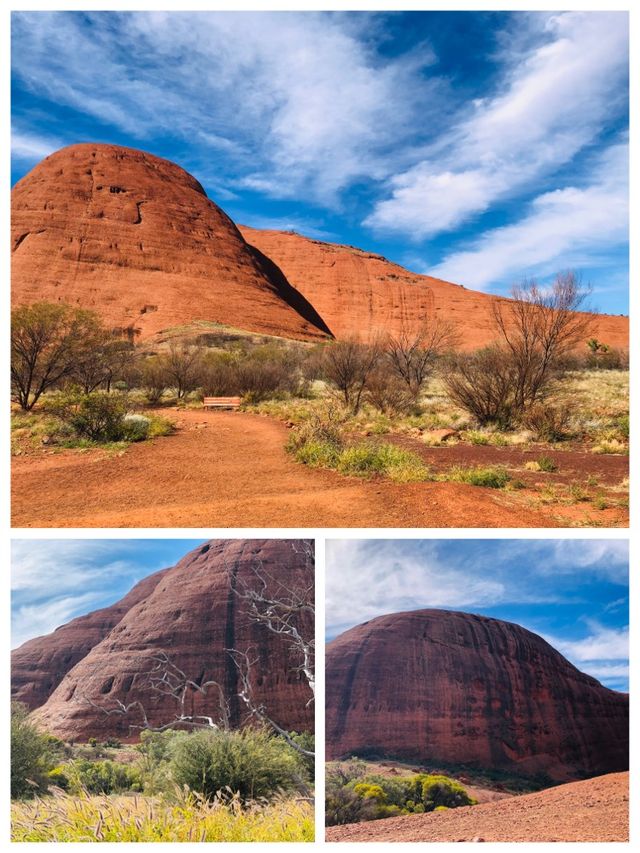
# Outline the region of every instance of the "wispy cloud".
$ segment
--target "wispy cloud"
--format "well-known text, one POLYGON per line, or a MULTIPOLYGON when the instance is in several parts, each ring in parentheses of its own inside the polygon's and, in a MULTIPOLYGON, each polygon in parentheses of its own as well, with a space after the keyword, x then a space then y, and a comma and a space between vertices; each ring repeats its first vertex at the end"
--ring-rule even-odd
POLYGON ((527 20, 532 31, 532 46, 522 55, 520 42, 517 50, 505 52, 505 69, 496 94, 472 102, 468 115, 449 132, 439 137, 419 162, 393 176, 390 182, 390 196, 378 202, 365 223, 379 231, 401 232, 420 239, 453 229, 470 218, 488 210, 495 201, 512 196, 533 185, 539 185, 583 149, 597 140, 611 116, 625 110, 628 45, 627 13, 570 12, 556 15, 531 15, 527 20))
POLYGON ((34 163, 49 155, 61 147, 62 143, 60 139, 47 136, 43 136, 28 132, 22 132, 18 129, 12 126, 11 141, 11 153, 14 158, 34 163))
POLYGON ((483 290, 496 283, 509 284, 511 280, 534 275, 545 276, 558 270, 559 263, 564 267, 597 264, 599 254, 614 247, 624 247, 628 238, 628 149, 626 144, 617 144, 606 150, 586 186, 565 186, 534 198, 526 215, 510 225, 489 230, 473 240, 469 249, 452 253, 430 271, 431 275, 453 281, 462 281, 474 288, 483 290))
POLYGON ((386 62, 375 52, 366 36, 372 16, 301 13, 208 14, 155 12, 126 14, 29 13, 14 15, 13 69, 23 84, 53 100, 88 114, 142 140, 153 134, 164 133, 200 143, 210 156, 225 156, 227 168, 237 165, 237 185, 280 197, 306 197, 333 203, 341 189, 361 177, 378 178, 388 173, 389 149, 411 131, 416 110, 427 107, 444 83, 430 80, 421 74, 435 59, 427 45, 386 62))

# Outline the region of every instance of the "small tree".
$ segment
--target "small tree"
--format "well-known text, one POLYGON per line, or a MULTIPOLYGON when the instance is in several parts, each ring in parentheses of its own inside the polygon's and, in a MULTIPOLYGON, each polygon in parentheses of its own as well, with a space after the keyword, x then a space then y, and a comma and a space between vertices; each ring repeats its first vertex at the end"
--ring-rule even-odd
POLYGON ((385 349, 388 361, 392 369, 407 387, 413 401, 417 401, 424 385, 434 370, 438 357, 447 351, 453 349, 458 341, 458 335, 450 324, 432 316, 416 328, 412 328, 405 323, 397 334, 390 334, 386 342, 385 349))
POLYGON ((508 354, 503 350, 496 346, 483 349, 471 354, 461 354, 450 361, 444 379, 444 384, 450 398, 458 405, 473 416, 480 425, 492 423, 504 428, 510 425, 513 413, 517 380, 517 370, 508 354))
POLYGON ((203 361, 203 347, 172 344, 167 352, 159 357, 164 367, 170 384, 175 387, 178 400, 182 399, 188 392, 192 391, 197 387, 202 377, 203 361))
POLYGON ((40 733, 28 718, 28 709, 21 703, 13 702, 11 706, 11 798, 28 798, 47 790, 47 774, 53 767, 50 744, 47 736, 40 733))
POLYGON ((581 312, 589 291, 581 286, 580 279, 572 272, 558 274, 549 289, 543 289, 534 280, 513 288, 511 300, 497 300, 494 304, 494 318, 503 345, 508 353, 515 372, 514 412, 519 415, 545 395, 552 381, 561 372, 563 359, 579 346, 587 337, 591 322, 589 315, 581 312))
POLYGON ((98 317, 92 312, 71 307, 67 305, 42 302, 16 308, 12 313, 11 332, 11 374, 12 392, 22 409, 30 411, 44 392, 69 377, 94 346, 96 339, 104 333, 98 317))
POLYGON ((362 402, 363 395, 368 378, 381 359, 383 351, 380 341, 364 343, 352 338, 328 345, 325 350, 324 371, 326 378, 341 396, 345 406, 355 414, 359 412, 362 402))

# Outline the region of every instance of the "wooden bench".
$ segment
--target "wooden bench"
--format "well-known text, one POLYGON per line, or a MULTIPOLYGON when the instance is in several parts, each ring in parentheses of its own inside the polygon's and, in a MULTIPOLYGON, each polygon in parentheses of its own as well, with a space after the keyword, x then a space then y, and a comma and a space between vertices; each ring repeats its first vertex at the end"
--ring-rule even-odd
POLYGON ((239 408, 241 401, 241 397, 237 396, 233 397, 229 396, 230 397, 204 397, 203 402, 203 407, 206 408, 234 409, 239 408))

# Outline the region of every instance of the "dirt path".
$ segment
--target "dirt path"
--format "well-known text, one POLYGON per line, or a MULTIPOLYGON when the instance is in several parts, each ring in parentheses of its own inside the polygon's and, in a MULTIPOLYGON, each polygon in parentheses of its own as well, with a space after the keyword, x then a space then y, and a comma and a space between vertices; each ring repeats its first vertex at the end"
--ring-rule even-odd
POLYGON ((616 773, 584 781, 563 785, 543 791, 487 803, 424 815, 416 815, 326 828, 326 840, 332 842, 390 841, 405 842, 449 842, 481 840, 488 842, 603 842, 628 840, 629 806, 629 773, 616 773))
POLYGON ((487 489, 448 483, 396 484, 382 480, 364 481, 327 471, 308 469, 290 459, 284 449, 288 430, 281 423, 256 415, 225 412, 175 411, 161 413, 175 420, 178 430, 174 435, 131 446, 122 456, 110 456, 102 451, 46 453, 14 458, 12 468, 12 524, 16 527, 448 527, 522 527, 555 526, 546 515, 526 508, 508 506, 505 498, 487 489))

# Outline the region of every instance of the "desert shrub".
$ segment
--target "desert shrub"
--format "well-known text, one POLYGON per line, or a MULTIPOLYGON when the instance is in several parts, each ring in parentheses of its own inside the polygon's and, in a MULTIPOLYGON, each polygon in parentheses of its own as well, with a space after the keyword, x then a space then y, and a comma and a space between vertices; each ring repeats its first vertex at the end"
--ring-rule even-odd
POLYGON ((96 392, 84 394, 75 389, 58 394, 47 403, 47 408, 68 426, 80 437, 99 442, 105 442, 122 440, 125 434, 124 419, 128 406, 126 395, 116 393, 96 392))
POLYGON ((397 373, 393 372, 388 363, 384 361, 368 375, 366 381, 365 400, 385 415, 395 415, 409 412, 415 403, 415 397, 410 388, 397 373))
POLYGON ((147 401, 152 404, 158 404, 169 385, 169 378, 163 360, 158 356, 154 356, 144 360, 140 366, 139 373, 139 381, 146 394, 147 401))
POLYGON ((270 398, 291 394, 298 396, 305 396, 307 383, 302 370, 302 356, 295 347, 273 344, 265 344, 254 348, 211 353, 206 356, 204 363, 202 383, 204 394, 208 396, 221 396, 238 395, 244 397, 246 402, 255 404, 270 398))
POLYGON ((573 414, 572 408, 567 402, 560 405, 554 405, 550 403, 533 405, 522 414, 522 422, 525 427, 535 433, 538 439, 551 442, 560 441, 568 437, 570 424, 573 414))
POLYGON ((627 439, 629 438, 630 422, 629 415, 623 415, 618 418, 617 423, 618 428, 622 436, 627 439))
POLYGON ((326 787, 326 824, 331 825, 383 818, 404 814, 429 812, 441 808, 454 808, 475 803, 460 783, 443 775, 420 774, 404 777, 389 777, 377 774, 368 774, 351 776, 345 768, 332 768, 327 772, 326 787))
POLYGON ((65 768, 68 777, 70 790, 76 793, 83 791, 92 794, 109 794, 127 791, 142 791, 142 786, 140 774, 137 768, 108 760, 97 761, 85 759, 78 759, 69 763, 65 768))
POLYGON ((467 430, 464 434, 464 438, 474 445, 481 446, 489 445, 490 441, 490 434, 488 433, 475 430, 467 430))
POLYGON ((242 802, 263 798, 273 798, 278 792, 295 788, 304 772, 299 754, 282 739, 260 730, 245 729, 240 731, 216 732, 200 731, 178 741, 172 753, 171 772, 175 781, 211 800, 218 796, 226 797, 236 794, 242 802))
POLYGON ((471 467, 455 466, 443 477, 448 480, 476 486, 491 488, 504 488, 511 479, 510 475, 505 468, 498 466, 479 466, 471 467))
POLYGON ((538 458, 537 463, 539 470, 550 473, 557 471, 557 465, 550 457, 543 455, 538 458))
POLYGON ((48 739, 30 722, 28 709, 23 704, 14 702, 11 706, 11 742, 10 753, 11 775, 11 799, 28 798, 47 790, 47 774, 53 769, 55 757, 48 739))
POLYGON ((381 342, 363 343, 355 339, 348 339, 329 344, 324 351, 323 375, 342 401, 345 407, 355 414, 359 413, 368 379, 379 364, 383 356, 383 351, 381 342))
POLYGON ((151 423, 149 418, 140 414, 130 413, 124 416, 122 420, 122 437, 129 441, 135 442, 144 440, 148 437, 151 423))
POLYGON ((49 784, 57 787, 65 791, 69 789, 70 785, 70 780, 65 767, 61 766, 58 766, 49 771, 47 775, 47 780, 49 784))
POLYGON ((508 428, 513 420, 516 377, 516 370, 508 355, 498 347, 489 347, 470 354, 461 354, 449 361, 443 380, 446 391, 450 399, 473 417, 479 425, 495 424, 501 428, 508 428))

